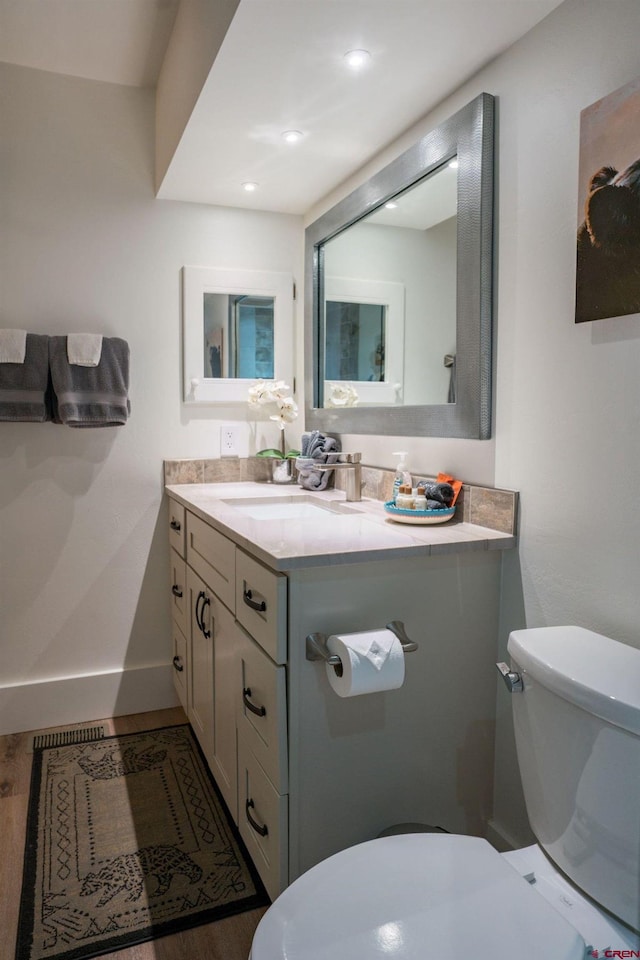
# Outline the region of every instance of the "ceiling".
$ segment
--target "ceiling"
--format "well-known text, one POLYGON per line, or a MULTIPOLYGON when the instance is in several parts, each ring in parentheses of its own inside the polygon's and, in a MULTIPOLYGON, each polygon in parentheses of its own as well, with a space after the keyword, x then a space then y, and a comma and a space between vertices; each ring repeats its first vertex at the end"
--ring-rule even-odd
MULTIPOLYGON (((240 0, 157 194, 161 198, 302 214, 556 8, 562 0, 240 0), (343 60, 346 51, 364 48, 372 54, 366 69, 351 71, 343 60), (297 144, 285 143, 281 133, 294 128, 304 134, 297 144), (242 189, 243 181, 256 181, 259 187, 250 194, 242 189)), ((134 86, 153 86, 156 82, 181 0, 0 0, 0 60, 46 71, 134 86)))

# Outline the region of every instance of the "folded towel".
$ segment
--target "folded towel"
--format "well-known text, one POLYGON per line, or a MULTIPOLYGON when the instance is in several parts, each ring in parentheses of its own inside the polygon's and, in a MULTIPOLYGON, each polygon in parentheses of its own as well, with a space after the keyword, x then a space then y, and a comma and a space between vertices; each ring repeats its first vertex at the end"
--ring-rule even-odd
POLYGON ((126 421, 131 409, 128 397, 129 375, 129 348, 127 342, 119 338, 103 338, 100 363, 95 367, 85 367, 70 364, 68 360, 66 336, 50 337, 49 358, 53 391, 53 420, 74 427, 102 427, 123 425, 126 421))
MULTIPOLYGON (((435 482, 423 479, 416 480, 416 486, 420 486, 425 488, 425 494, 428 500, 439 502, 443 507, 448 507, 453 504, 455 497, 455 492, 453 486, 447 482, 435 482)), ((431 506, 427 508, 433 509, 431 506)))
MULTIPOLYGON (((333 463, 337 462, 340 449, 340 442, 334 438, 325 436, 320 431, 316 430, 302 436, 301 450, 302 456, 308 458, 316 463, 333 463)), ((312 466, 303 465, 303 467, 298 469, 298 484, 305 489, 316 490, 323 490, 328 484, 332 471, 319 470, 312 466)))
POLYGON ((98 334, 78 333, 80 334, 69 334, 67 338, 67 349, 68 363, 76 365, 94 367, 99 364, 101 356, 103 336, 98 334))
POLYGON ((26 350, 26 330, 4 329, 0 331, 0 363, 7 363, 20 364, 24 363, 26 350))
POLYGON ((27 334, 25 338, 25 351, 24 362, 0 362, 0 421, 28 421, 43 422, 51 419, 48 356, 49 336, 43 335, 27 334))

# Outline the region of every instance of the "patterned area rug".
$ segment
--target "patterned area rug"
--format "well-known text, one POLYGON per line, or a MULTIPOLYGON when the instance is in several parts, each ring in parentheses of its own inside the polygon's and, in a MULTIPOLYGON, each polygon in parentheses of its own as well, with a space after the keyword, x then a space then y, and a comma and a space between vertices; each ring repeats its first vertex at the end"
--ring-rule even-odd
POLYGON ((15 960, 82 960, 267 904, 269 900, 213 782, 188 724, 40 750, 34 752, 21 907, 15 960))

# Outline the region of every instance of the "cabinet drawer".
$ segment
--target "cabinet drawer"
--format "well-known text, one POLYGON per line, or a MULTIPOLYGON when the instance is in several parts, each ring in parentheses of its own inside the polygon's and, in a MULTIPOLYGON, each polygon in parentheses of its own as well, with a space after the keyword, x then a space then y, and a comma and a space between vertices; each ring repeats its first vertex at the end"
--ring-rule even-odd
POLYGON ((187 642, 184 634, 176 622, 172 619, 172 652, 173 674, 174 686, 179 698, 181 704, 186 713, 188 713, 187 652, 187 642))
POLYGON ((187 511, 187 562, 195 570, 231 611, 235 612, 235 560, 236 548, 233 542, 191 513, 187 511))
POLYGON ((243 738, 239 736, 239 789, 238 793, 239 807, 239 830, 255 865, 271 898, 275 899, 286 887, 288 880, 288 797, 277 793, 243 738))
POLYGON ((238 725, 249 747, 279 793, 288 793, 287 723, 286 702, 286 667, 275 665, 262 649, 245 634, 238 630, 241 635, 239 646, 241 667, 240 686, 236 699, 238 707, 238 725))
POLYGON ((287 656, 286 631, 287 625, 287 578, 264 567, 241 550, 237 550, 236 565, 236 615, 238 620, 275 662, 281 664, 286 662, 287 656))
POLYGON ((172 547, 170 551, 170 591, 172 618, 179 626, 183 634, 187 634, 187 599, 186 576, 186 562, 172 547))
POLYGON ((180 556, 185 557, 185 507, 169 497, 169 537, 171 546, 175 549, 180 556))

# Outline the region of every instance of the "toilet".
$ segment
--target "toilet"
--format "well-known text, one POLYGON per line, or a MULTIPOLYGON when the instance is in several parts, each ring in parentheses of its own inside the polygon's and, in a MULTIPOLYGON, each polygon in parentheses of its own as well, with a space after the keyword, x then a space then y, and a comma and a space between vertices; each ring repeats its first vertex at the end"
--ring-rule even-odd
POLYGON ((591 958, 640 957, 640 651, 574 625, 514 631, 507 642, 511 663, 506 679, 511 689, 517 751, 528 816, 538 843, 502 855, 482 838, 436 833, 407 834, 377 838, 342 851, 311 868, 284 891, 266 912, 256 931, 249 960, 531 960, 587 960, 591 958))

